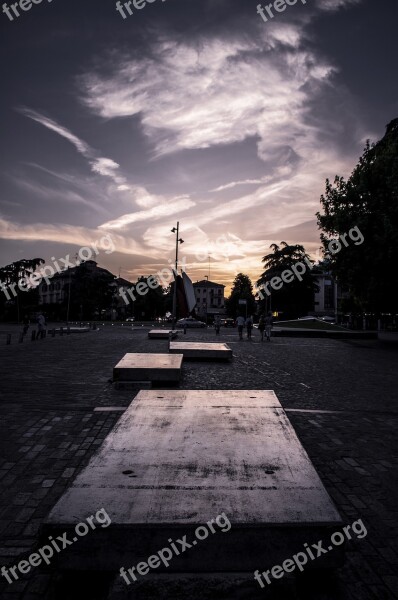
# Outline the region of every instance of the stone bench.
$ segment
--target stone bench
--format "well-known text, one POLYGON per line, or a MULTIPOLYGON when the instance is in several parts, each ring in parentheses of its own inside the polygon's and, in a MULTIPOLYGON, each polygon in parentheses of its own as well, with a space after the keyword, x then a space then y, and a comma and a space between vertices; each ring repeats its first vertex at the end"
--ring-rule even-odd
MULTIPOLYGON (((179 556, 174 556, 168 569, 160 567, 156 572, 252 572, 258 569, 262 572, 302 551, 304 543, 315 543, 322 539, 327 543, 331 533, 342 526, 341 518, 273 391, 233 390, 218 391, 146 390, 138 394, 87 466, 53 508, 45 522, 42 533, 54 537, 65 532, 72 538, 75 526, 103 507, 113 522, 107 527, 96 529, 53 558, 61 570, 119 571, 122 566, 127 569, 170 545, 168 538, 175 540, 186 535, 188 543, 195 539, 194 530, 224 512, 232 526, 230 531, 213 533, 179 556)), ((345 546, 336 547, 315 561, 308 561, 309 568, 340 565, 345 546)))
POLYGON ((181 378, 182 366, 183 358, 182 354, 173 355, 167 354, 139 353, 127 353, 117 365, 113 368, 113 381, 116 383, 123 383, 140 381, 161 382, 179 382, 181 378))
POLYGON ((226 343, 182 342, 171 342, 169 348, 169 352, 173 354, 175 353, 182 354, 185 359, 222 360, 229 360, 233 358, 233 353, 230 347, 226 343))
POLYGON ((153 339, 170 339, 170 336, 173 340, 174 339, 178 336, 178 332, 177 331, 167 330, 150 330, 148 333, 148 338, 153 339))

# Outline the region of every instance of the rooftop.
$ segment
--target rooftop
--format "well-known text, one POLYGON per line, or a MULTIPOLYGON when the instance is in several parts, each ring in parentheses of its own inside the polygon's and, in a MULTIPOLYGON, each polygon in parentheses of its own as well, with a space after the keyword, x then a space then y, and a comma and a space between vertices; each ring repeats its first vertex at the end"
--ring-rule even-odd
POLYGON ((194 287, 209 287, 224 288, 226 287, 222 284, 217 283, 203 279, 205 280, 198 281, 193 284, 194 287))

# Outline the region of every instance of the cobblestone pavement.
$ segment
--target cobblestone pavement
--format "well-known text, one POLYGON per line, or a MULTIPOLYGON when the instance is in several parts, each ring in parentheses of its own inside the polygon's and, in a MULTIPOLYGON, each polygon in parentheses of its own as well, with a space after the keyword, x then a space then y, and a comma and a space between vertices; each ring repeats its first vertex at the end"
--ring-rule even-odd
MULTIPOLYGON (((274 389, 325 485, 347 524, 362 518, 368 530, 367 538, 350 542, 345 565, 321 592, 313 588, 286 592, 288 598, 328 598, 337 600, 398 598, 398 496, 397 467, 398 459, 397 350, 376 341, 363 342, 297 338, 277 338, 261 344, 256 331, 253 341, 238 341, 235 330, 223 330, 217 341, 225 341, 233 347, 234 359, 231 363, 190 362, 185 364, 181 388, 190 389, 274 389)), ((0 565, 14 565, 37 545, 40 524, 68 485, 87 462, 120 417, 120 407, 129 406, 136 392, 114 389, 111 382, 112 368, 126 352, 167 352, 167 341, 147 339, 147 329, 106 326, 98 331, 5 346, 4 336, 0 336, 1 385, 0 392, 1 436, 0 565)), ((37 568, 12 584, 0 581, 1 598, 13 600, 52 599, 51 576, 37 568)), ((173 598, 211 598, 211 585, 198 591, 198 584, 189 582, 173 590, 173 598)), ((223 590, 214 582, 214 593, 223 598, 254 598, 256 593, 241 586, 229 593, 225 580, 223 590)), ((212 330, 180 333, 183 340, 217 340, 212 330)), ((142 597, 159 597, 148 588, 142 597)), ((87 600, 100 600, 101 596, 93 593, 87 600)), ((260 571, 270 567, 259 564, 260 571)), ((262 598, 269 597, 259 588, 262 598)), ((112 597, 120 598, 117 589, 112 597)))

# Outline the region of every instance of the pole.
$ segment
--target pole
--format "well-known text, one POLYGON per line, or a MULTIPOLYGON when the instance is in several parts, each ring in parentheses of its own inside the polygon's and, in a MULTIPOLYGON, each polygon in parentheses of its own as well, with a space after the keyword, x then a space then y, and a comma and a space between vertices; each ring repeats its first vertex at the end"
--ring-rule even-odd
POLYGON ((177 286, 178 264, 178 254, 179 232, 179 222, 177 222, 176 235, 176 243, 175 266, 174 283, 173 298, 173 308, 172 329, 174 329, 176 324, 177 302, 177 286))
POLYGON ((69 272, 69 277, 68 292, 67 311, 67 325, 69 325, 69 316, 70 304, 71 286, 71 272, 69 272))
POLYGON ((335 276, 334 280, 335 294, 335 321, 337 325, 338 323, 338 288, 337 279, 335 276))

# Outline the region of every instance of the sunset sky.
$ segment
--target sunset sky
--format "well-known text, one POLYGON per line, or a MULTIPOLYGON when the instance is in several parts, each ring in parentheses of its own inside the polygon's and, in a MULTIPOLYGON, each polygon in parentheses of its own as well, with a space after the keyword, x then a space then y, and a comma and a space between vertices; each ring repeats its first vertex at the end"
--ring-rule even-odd
POLYGON ((179 219, 188 273, 194 281, 208 275, 208 253, 211 257, 210 279, 228 285, 240 270, 256 280, 261 272, 261 258, 274 242, 302 243, 313 256, 320 243, 315 216, 326 177, 348 176, 361 154, 367 137, 374 141, 382 137, 387 123, 398 116, 398 82, 395 71, 398 53, 397 0, 307 0, 306 6, 300 1, 265 24, 256 11, 258 0, 156 0, 123 21, 114 0, 45 0, 13 20, 0 12, 2 78, 1 123, 0 266, 24 257, 65 257, 111 233, 117 250, 112 254, 101 253, 96 259, 100 265, 129 280, 159 271, 174 257, 175 239, 170 231, 179 219))

